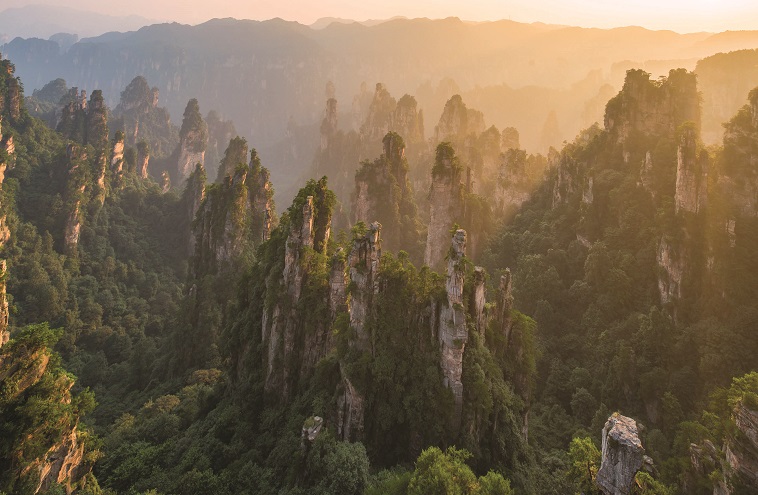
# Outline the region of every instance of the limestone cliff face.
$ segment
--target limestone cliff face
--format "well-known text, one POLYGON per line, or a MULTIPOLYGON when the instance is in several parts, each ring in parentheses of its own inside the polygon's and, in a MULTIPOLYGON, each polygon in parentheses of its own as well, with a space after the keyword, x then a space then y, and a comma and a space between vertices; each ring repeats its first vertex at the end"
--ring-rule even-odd
POLYGON ((443 304, 439 312, 438 338, 440 343, 441 353, 441 366, 443 374, 443 384, 453 392, 455 405, 454 428, 460 426, 463 403, 463 384, 461 379, 463 370, 463 355, 468 336, 468 331, 466 325, 466 316, 463 304, 463 295, 465 268, 463 261, 465 257, 466 241, 466 231, 459 229, 454 234, 448 260, 446 285, 447 297, 447 304, 443 304))
MULTIPOLYGON (((68 495, 81 486, 81 479, 91 471, 92 466, 85 456, 87 447, 80 437, 78 427, 78 414, 70 417, 50 418, 61 423, 55 425, 58 430, 55 434, 46 433, 42 445, 48 449, 36 458, 28 458, 26 444, 32 434, 42 432, 48 425, 25 425, 26 430, 19 438, 4 438, 14 460, 11 472, 2 473, 2 478, 11 477, 29 484, 33 489, 32 493, 44 493, 56 483, 63 484, 68 495)), ((51 351, 40 344, 24 340, 23 342, 11 342, 0 351, 0 382, 13 385, 12 391, 0 400, 0 414, 14 415, 14 409, 26 407, 24 393, 31 390, 37 400, 67 407, 72 401, 71 389, 74 383, 69 376, 57 370, 51 370, 51 351), (35 390, 35 386, 42 381, 45 375, 49 375, 50 381, 40 392, 35 390)))
MULTIPOLYGON (((5 260, 0 260, 0 348, 8 341, 9 335, 8 329, 9 317, 9 307, 6 292, 6 282, 7 268, 5 260)), ((15 150, 12 140, 12 136, 5 137, 2 133, 2 117, 0 114, 0 145, 5 151, 6 160, 0 159, 0 186, 1 188, 5 177, 4 173, 8 165, 7 161, 11 161, 15 150)), ((10 232, 7 226, 5 217, 3 214, 0 218, 0 248, 2 248, 10 238, 10 232)))
MULTIPOLYGON (((350 342, 350 347, 358 351, 373 354, 370 335, 367 326, 368 321, 374 314, 373 301, 378 291, 378 282, 381 255, 380 224, 375 222, 370 225, 366 234, 362 237, 355 239, 348 257, 349 279, 352 287, 348 304, 349 322, 354 335, 350 342)), ((342 392, 337 401, 338 433, 344 440, 357 440, 361 438, 364 424, 364 408, 365 398, 356 388, 345 370, 341 368, 342 384, 342 392)))
POLYGON ((463 171, 456 158, 452 147, 442 145, 438 147, 435 165, 432 171, 432 182, 429 195, 430 215, 424 263, 433 268, 440 268, 447 251, 447 241, 451 227, 458 220, 462 219, 464 211, 465 187, 463 181, 463 171))
POLYGON ((194 253, 194 273, 198 276, 207 273, 217 273, 222 271, 240 257, 245 250, 258 245, 268 238, 274 217, 272 191, 268 170, 261 166, 256 150, 252 150, 250 165, 238 165, 232 175, 224 177, 223 182, 206 188, 204 169, 199 164, 188 180, 184 195, 188 218, 194 225, 190 243, 190 252, 194 253))
POLYGON ((388 249, 394 251, 405 250, 413 255, 417 254, 419 222, 412 189, 408 177, 409 166, 405 156, 405 143, 401 136, 393 131, 383 137, 383 154, 372 162, 364 161, 355 175, 355 188, 352 198, 352 224, 360 222, 369 223, 377 220, 384 226, 386 234, 383 238, 388 249))
POLYGON ((331 140, 337 131, 338 120, 337 113, 337 100, 334 98, 329 98, 326 103, 326 107, 320 129, 321 139, 320 146, 322 151, 327 149, 331 140))
POLYGON ((685 272, 687 265, 687 252, 682 248, 677 249, 670 237, 664 235, 659 242, 657 257, 657 263, 659 268, 658 283, 659 291, 662 305, 669 304, 681 298, 682 292, 682 284, 685 276, 685 272))
POLYGON ((636 474, 643 466, 645 452, 638 435, 637 423, 631 418, 615 413, 607 420, 602 432, 602 443, 601 466, 597 474, 596 484, 605 495, 626 495, 631 494, 636 474))
POLYGON ((115 176, 117 176, 122 173, 124 164, 124 134, 120 132, 117 132, 114 138, 111 151, 111 169, 115 176))
POLYGON ((624 142, 635 132, 650 135, 673 135, 678 127, 685 122, 694 122, 698 131, 700 126, 700 107, 695 75, 683 69, 670 70, 669 77, 659 84, 651 80, 649 74, 641 70, 628 70, 622 91, 607 104, 604 122, 605 128, 615 134, 619 142, 624 142))
POLYGON ((705 208, 707 200, 707 179, 709 158, 707 152, 703 151, 698 155, 697 138, 696 129, 688 127, 681 133, 677 154, 677 166, 675 200, 676 213, 683 212, 698 213, 705 208))
POLYGON ((84 214, 83 207, 86 202, 85 190, 87 189, 87 176, 88 158, 86 152, 75 145, 69 145, 67 149, 68 166, 66 174, 66 187, 64 196, 67 214, 64 226, 64 251, 70 255, 76 255, 84 214))
POLYGON ((397 102, 382 83, 377 83, 373 99, 370 105, 368 113, 360 131, 362 141, 366 143, 372 143, 379 142, 385 134, 391 130, 392 115, 397 105, 397 102))
POLYGON ((405 94, 398 102, 392 116, 391 127, 392 130, 402 136, 404 140, 412 145, 425 141, 423 112, 418 106, 415 97, 405 94))
POLYGON ((370 336, 366 328, 366 323, 371 311, 373 297, 378 290, 377 281, 381 251, 380 233, 382 227, 377 221, 369 226, 367 234, 362 238, 355 240, 348 258, 348 264, 350 271, 350 281, 353 287, 351 291, 349 304, 350 326, 355 332, 356 338, 353 345, 362 351, 370 351, 370 336))
POLYGON ((325 253, 330 234, 331 214, 328 192, 324 182, 315 188, 315 196, 306 197, 291 221, 284 248, 284 265, 280 276, 273 275, 267 279, 266 291, 279 294, 275 302, 264 310, 261 323, 265 382, 264 386, 267 393, 285 401, 297 386, 301 377, 310 375, 316 363, 331 349, 331 323, 325 320, 312 322, 313 328, 304 336, 299 330, 307 316, 295 310, 308 281, 309 272, 306 262, 310 252, 325 253))
POLYGON ((92 92, 89 104, 85 106, 86 110, 85 131, 85 143, 93 146, 97 150, 104 150, 107 145, 109 131, 108 127, 107 110, 101 90, 96 90, 92 92))
POLYGON ((184 113, 184 116, 180 132, 180 141, 177 153, 176 171, 179 178, 184 179, 193 171, 197 163, 204 164, 205 152, 208 142, 208 132, 207 125, 200 114, 198 102, 195 98, 189 101, 184 113))
POLYGON ((444 108, 441 116, 434 133, 434 141, 439 142, 449 141, 460 145, 471 133, 477 136, 485 130, 484 118, 482 112, 472 109, 467 108, 460 95, 454 95, 449 99, 444 108))
POLYGON ((727 477, 731 485, 738 483, 751 490, 758 490, 758 411, 740 402, 734 409, 732 419, 737 430, 726 439, 724 449, 727 477))
POLYGON ((530 197, 530 184, 526 169, 526 151, 512 148, 508 148, 501 156, 501 162, 499 168, 498 180, 495 195, 495 203, 497 210, 502 212, 519 208, 530 197))
POLYGON ((148 144, 144 141, 140 141, 137 145, 137 161, 136 165, 137 171, 140 177, 144 179, 147 179, 149 175, 148 171, 148 167, 150 156, 150 149, 148 144))
POLYGON ((375 143, 379 143, 387 133, 392 132, 399 134, 408 145, 412 147, 423 145, 425 138, 424 133, 423 112, 419 109, 415 97, 405 94, 398 102, 392 97, 383 84, 378 83, 366 117, 360 129, 361 142, 364 149, 364 155, 371 156, 376 154, 375 143))

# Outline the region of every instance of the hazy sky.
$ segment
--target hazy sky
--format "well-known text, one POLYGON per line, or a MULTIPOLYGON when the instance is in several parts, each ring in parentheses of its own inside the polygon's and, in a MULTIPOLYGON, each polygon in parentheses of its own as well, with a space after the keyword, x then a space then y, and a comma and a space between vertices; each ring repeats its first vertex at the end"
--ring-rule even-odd
POLYGON ((266 19, 277 17, 309 24, 321 17, 342 17, 360 20, 388 18, 394 16, 441 18, 455 16, 468 20, 491 20, 508 18, 524 22, 538 21, 592 27, 607 27, 639 25, 653 29, 670 29, 681 32, 758 29, 758 0, 479 0, 385 0, 377 1, 355 0, 133 0, 126 1, 80 0, 0 0, 0 9, 42 3, 71 7, 116 15, 137 14, 151 19, 168 20, 194 24, 216 17, 230 17, 254 19, 266 19))

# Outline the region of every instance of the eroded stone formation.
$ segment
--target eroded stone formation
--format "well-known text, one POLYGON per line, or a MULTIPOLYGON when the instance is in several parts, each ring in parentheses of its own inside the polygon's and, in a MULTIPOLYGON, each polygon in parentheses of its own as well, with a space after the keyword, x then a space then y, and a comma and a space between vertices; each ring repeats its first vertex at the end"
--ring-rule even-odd
POLYGON ((501 156, 501 162, 499 168, 498 179, 495 194, 495 205, 498 210, 502 212, 519 208, 529 197, 531 193, 531 189, 526 170, 526 151, 515 148, 508 148, 501 156))
MULTIPOLYGON (((348 257, 349 279, 352 287, 348 307, 350 326, 354 333, 350 343, 351 347, 360 352, 374 353, 371 347, 371 337, 367 327, 368 321, 373 315, 373 301, 378 291, 378 282, 381 254, 381 243, 380 239, 381 225, 375 221, 369 227, 365 235, 355 239, 348 257)), ((347 373, 342 370, 342 391, 337 403, 338 419, 338 434, 345 440, 358 440, 363 432, 365 398, 355 387, 347 373)))
POLYGON ((628 70, 622 91, 607 104, 604 122, 606 129, 615 133, 619 142, 623 142, 635 132, 651 135, 662 136, 673 136, 680 124, 690 121, 696 124, 699 133, 700 121, 700 106, 695 74, 682 69, 671 69, 668 77, 660 84, 650 79, 650 74, 640 70, 628 70))
POLYGON ((463 361, 463 355, 468 336, 463 300, 465 269, 464 262, 466 246, 466 232, 460 228, 454 234, 448 258, 446 283, 447 299, 447 305, 443 304, 439 312, 439 319, 438 338, 440 343, 441 353, 440 361, 443 374, 443 384, 453 392, 455 406, 454 425, 455 429, 460 425, 463 402, 463 385, 462 381, 463 361))
POLYGON ((434 167, 432 171, 432 182, 429 195, 430 211, 430 216, 424 260, 424 264, 434 268, 440 268, 448 248, 447 240, 450 234, 450 229, 456 221, 460 221, 463 217, 465 200, 465 186, 463 182, 463 170, 459 164, 452 147, 443 143, 438 147, 434 167))
MULTIPOLYGON (((6 282, 7 268, 5 260, 0 260, 0 348, 8 341, 9 337, 8 327, 9 321, 9 307, 6 292, 6 282)), ((5 154, 0 156, 0 187, 2 187, 5 171, 13 157, 15 150, 13 143, 12 136, 2 134, 2 112, 0 112, 0 149, 4 150, 5 154), (5 155, 5 159, 1 158, 5 155)), ((4 246, 10 238, 10 232, 7 226, 5 217, 3 214, 0 218, 0 249, 4 246)))
POLYGON ((191 99, 188 103, 186 107, 180 132, 180 141, 176 168, 178 177, 182 179, 188 177, 197 163, 204 164, 205 152, 208 142, 208 133, 207 126, 200 113, 198 103, 196 99, 191 99))
POLYGON ((279 298, 269 307, 264 309, 262 320, 262 338, 264 349, 265 390, 269 394, 284 399, 289 397, 301 377, 310 373, 317 362, 327 353, 331 346, 331 325, 329 321, 314 322, 315 327, 306 337, 298 334, 307 316, 297 311, 296 306, 307 283, 309 272, 304 260, 310 249, 324 254, 330 236, 331 208, 327 206, 327 190, 324 183, 320 183, 314 195, 306 197, 290 224, 285 246, 284 263, 281 275, 273 275, 267 279, 266 291, 279 291, 279 298))
POLYGON ((596 484, 605 495, 626 495, 631 494, 637 472, 641 469, 645 460, 645 451, 639 438, 637 424, 635 420, 615 412, 607 421, 602 431, 602 442, 601 465, 596 478, 596 484))

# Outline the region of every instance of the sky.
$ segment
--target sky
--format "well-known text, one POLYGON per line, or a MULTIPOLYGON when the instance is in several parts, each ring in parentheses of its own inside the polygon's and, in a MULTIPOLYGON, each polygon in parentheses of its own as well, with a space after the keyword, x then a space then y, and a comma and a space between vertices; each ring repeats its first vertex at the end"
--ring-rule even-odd
POLYGON ((384 19, 396 16, 440 18, 455 16, 465 20, 481 21, 503 19, 525 22, 537 22, 603 28, 635 25, 653 29, 669 29, 680 32, 739 30, 758 30, 758 1, 754 0, 474 0, 388 0, 376 1, 354 0, 133 0, 120 2, 97 0, 0 0, 0 11, 5 8, 44 3, 121 16, 135 14, 151 19, 196 24, 215 17, 230 17, 262 20, 277 17, 309 24, 322 17, 338 17, 358 20, 384 19))

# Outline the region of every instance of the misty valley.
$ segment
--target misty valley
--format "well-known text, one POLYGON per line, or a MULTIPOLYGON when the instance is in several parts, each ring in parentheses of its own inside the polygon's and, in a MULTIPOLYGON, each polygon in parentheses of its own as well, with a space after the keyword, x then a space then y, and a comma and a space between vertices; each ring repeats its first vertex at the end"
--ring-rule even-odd
MULTIPOLYGON (((156 23, 80 38, 70 33, 0 39, 0 495, 465 494, 741 495, 758 493, 758 35, 753 31, 684 34, 633 27, 603 29, 511 21, 467 22, 454 18, 351 22, 332 18, 310 25, 277 19, 262 22, 225 18, 198 24, 156 23)), ((22 21, 0 12, 0 32, 22 21)))

